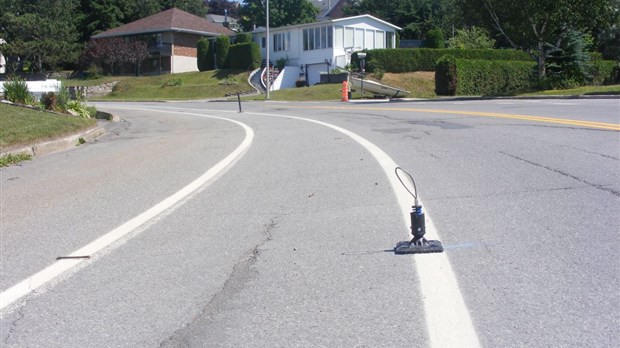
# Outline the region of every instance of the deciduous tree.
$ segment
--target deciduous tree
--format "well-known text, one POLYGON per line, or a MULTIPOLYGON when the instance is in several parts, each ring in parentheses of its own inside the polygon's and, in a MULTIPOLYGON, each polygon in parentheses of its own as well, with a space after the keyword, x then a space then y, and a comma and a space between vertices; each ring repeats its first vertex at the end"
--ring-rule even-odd
POLYGON ((80 60, 80 65, 85 69, 92 65, 96 65, 102 68, 102 70, 112 74, 124 72, 125 67, 129 65, 136 67, 141 62, 149 56, 148 50, 146 42, 140 40, 128 41, 119 37, 108 38, 92 40, 87 43, 84 50, 81 55, 80 60))
POLYGON ((200 17, 204 17, 207 12, 207 7, 205 4, 204 0, 161 0, 162 8, 167 9, 175 7, 200 17))
POLYGON ((491 29, 500 34, 507 43, 514 48, 527 51, 538 64, 538 74, 541 79, 546 75, 545 62, 549 52, 560 46, 562 38, 567 37, 568 30, 577 30, 588 33, 604 25, 612 15, 620 10, 616 0, 590 0, 586 1, 564 0, 531 0, 525 1, 503 0, 466 0, 462 2, 464 14, 471 20, 481 22, 491 29))
MULTIPOLYGON (((309 0, 270 0, 270 27, 276 27, 314 22, 318 13, 318 9, 309 0)), ((245 31, 251 31, 254 26, 266 26, 266 0, 245 0, 240 10, 240 22, 245 31)))
POLYGON ((495 44, 495 40, 490 38, 488 32, 481 28, 475 26, 469 29, 460 29, 456 31, 456 35, 448 40, 448 48, 467 49, 492 49, 495 44))

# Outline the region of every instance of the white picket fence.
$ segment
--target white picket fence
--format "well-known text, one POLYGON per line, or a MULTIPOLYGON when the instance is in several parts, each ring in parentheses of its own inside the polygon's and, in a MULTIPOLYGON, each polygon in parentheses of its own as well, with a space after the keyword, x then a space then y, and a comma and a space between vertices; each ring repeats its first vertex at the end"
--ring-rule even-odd
MULTIPOLYGON (((27 86, 30 93, 34 95, 34 97, 38 99, 44 94, 50 92, 59 92, 61 87, 61 81, 56 79, 48 79, 44 81, 26 81, 27 86)), ((0 92, 4 93, 4 88, 3 84, 7 81, 0 81, 0 92)))

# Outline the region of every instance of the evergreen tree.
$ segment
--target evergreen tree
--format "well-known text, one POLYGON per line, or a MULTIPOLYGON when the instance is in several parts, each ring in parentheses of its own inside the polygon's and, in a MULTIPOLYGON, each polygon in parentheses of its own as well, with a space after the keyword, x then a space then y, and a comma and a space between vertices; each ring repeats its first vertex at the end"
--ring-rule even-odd
POLYGON ((0 18, 0 27, 3 31, 1 35, 7 42, 3 47, 5 55, 15 58, 19 57, 21 62, 31 63, 31 71, 42 71, 46 68, 55 69, 60 63, 75 62, 79 48, 78 42, 79 34, 77 29, 78 13, 78 0, 27 0, 25 1, 7 1, 2 5, 7 5, 0 18))

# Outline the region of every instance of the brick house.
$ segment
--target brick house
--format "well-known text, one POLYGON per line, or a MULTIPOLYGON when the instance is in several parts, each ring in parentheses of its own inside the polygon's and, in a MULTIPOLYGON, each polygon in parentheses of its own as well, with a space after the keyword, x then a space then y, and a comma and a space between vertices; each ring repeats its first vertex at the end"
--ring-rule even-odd
POLYGON ((128 40, 146 40, 150 56, 141 66, 142 73, 150 74, 179 73, 183 72, 198 71, 197 64, 197 41, 203 37, 212 38, 222 35, 231 36, 236 33, 223 26, 175 8, 173 8, 154 15, 126 24, 92 36, 94 40, 116 37, 122 37, 128 40))

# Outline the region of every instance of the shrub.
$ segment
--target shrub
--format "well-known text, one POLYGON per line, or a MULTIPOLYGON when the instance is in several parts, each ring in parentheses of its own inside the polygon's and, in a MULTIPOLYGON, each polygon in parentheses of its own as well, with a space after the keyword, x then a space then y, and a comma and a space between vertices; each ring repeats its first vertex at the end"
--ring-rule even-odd
POLYGON ((46 110, 50 110, 55 111, 59 109, 58 105, 57 104, 57 97, 55 93, 53 92, 49 92, 42 95, 40 101, 43 106, 46 110))
POLYGON ((229 66, 231 69, 250 70, 256 69, 260 66, 261 56, 260 47, 255 43, 250 42, 230 46, 229 55, 229 66))
POLYGON ((425 43, 425 47, 430 48, 436 48, 441 49, 445 47, 445 42, 443 32, 440 28, 435 28, 428 31, 426 37, 425 43))
POLYGON ((535 63, 519 61, 497 61, 456 59, 450 56, 443 56, 437 63, 435 78, 437 95, 509 95, 520 91, 532 89, 536 86, 537 82, 535 71, 535 63))
POLYGON ((447 95, 451 96, 456 94, 457 86, 457 76, 456 57, 449 55, 445 55, 437 60, 435 71, 435 91, 437 95, 447 95))
POLYGON ((61 86, 57 96, 57 103, 59 110, 63 111, 63 112, 67 110, 67 105, 71 98, 68 88, 63 84, 61 86))
POLYGON ((456 60, 456 76, 457 74, 456 94, 461 95, 511 95, 517 92, 533 89, 537 84, 537 78, 535 72, 535 63, 515 61, 462 60, 456 60))
POLYGON ((236 44, 247 43, 252 42, 252 37, 250 33, 239 33, 236 35, 235 42, 236 44))
POLYGON ((162 86, 162 88, 169 87, 182 86, 183 82, 181 78, 172 78, 174 79, 167 80, 162 86))
POLYGON ((209 60, 208 59, 210 42, 206 38, 202 38, 197 41, 197 62, 198 70, 202 72, 203 71, 212 70, 213 68, 208 64, 209 60))
POLYGON ((378 69, 375 69, 372 75, 373 75, 373 77, 380 81, 383 79, 385 72, 385 71, 380 68, 376 68, 378 69))
POLYGON ((215 69, 215 45, 213 42, 209 42, 209 43, 206 56, 206 60, 207 70, 211 70, 215 69))
POLYGON ((279 70, 283 70, 286 65, 288 61, 286 58, 280 58, 276 60, 275 68, 279 70))
POLYGON ((620 84, 620 67, 619 63, 615 61, 605 60, 597 60, 592 63, 590 74, 592 75, 592 84, 597 86, 602 85, 607 85, 620 84))
POLYGON ((7 80, 3 85, 3 90, 4 98, 9 101, 16 103, 29 105, 35 102, 34 98, 28 89, 27 83, 23 80, 18 77, 7 80))
POLYGON ((218 69, 222 69, 227 67, 227 64, 230 46, 230 39, 226 36, 220 35, 222 36, 217 37, 216 42, 216 63, 218 69))
POLYGON ((101 77, 102 75, 102 69, 98 66, 96 64, 92 64, 88 66, 88 67, 84 72, 84 77, 87 79, 97 79, 101 77))
POLYGON ((80 117, 85 118, 90 118, 90 112, 86 105, 80 101, 76 100, 70 100, 67 106, 67 111, 80 117))

